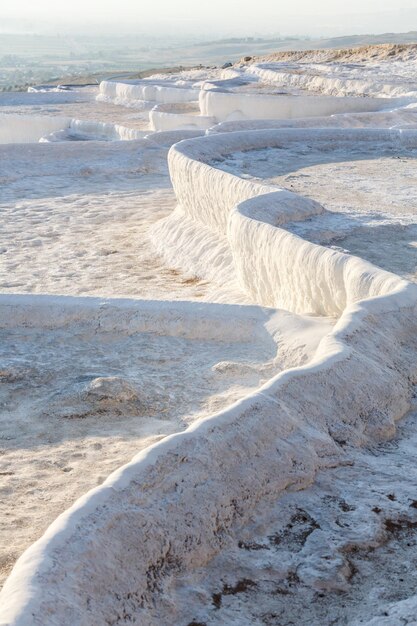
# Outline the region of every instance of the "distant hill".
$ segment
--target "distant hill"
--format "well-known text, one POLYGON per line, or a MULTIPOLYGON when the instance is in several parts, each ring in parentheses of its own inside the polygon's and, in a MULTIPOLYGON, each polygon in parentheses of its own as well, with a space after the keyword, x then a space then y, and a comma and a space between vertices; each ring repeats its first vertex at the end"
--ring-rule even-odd
MULTIPOLYGON (((297 62, 314 63, 337 62, 364 62, 389 60, 404 61, 417 60, 417 43, 408 44, 390 43, 383 44, 373 44, 359 45, 356 47, 332 48, 325 48, 302 50, 280 51, 265 55, 252 57, 249 62, 297 62)), ((344 40, 349 38, 341 38, 344 40)))
POLYGON ((202 54, 206 55, 205 63, 218 62, 222 59, 236 61, 236 55, 243 56, 265 55, 273 52, 288 51, 304 51, 324 49, 349 49, 359 46, 366 46, 382 44, 417 44, 417 31, 412 31, 405 33, 386 33, 375 35, 371 34, 365 35, 351 35, 340 37, 317 39, 288 37, 284 38, 232 38, 196 44, 186 48, 179 48, 175 51, 179 56, 179 62, 196 61, 203 63, 202 54), (226 59, 227 55, 231 59, 226 59))
POLYGON ((374 35, 373 34, 359 35, 353 35, 324 39, 313 40, 309 42, 309 49, 326 48, 350 48, 356 46, 361 46, 365 45, 390 43, 395 44, 406 44, 417 43, 417 31, 410 31, 406 33, 386 33, 374 35))

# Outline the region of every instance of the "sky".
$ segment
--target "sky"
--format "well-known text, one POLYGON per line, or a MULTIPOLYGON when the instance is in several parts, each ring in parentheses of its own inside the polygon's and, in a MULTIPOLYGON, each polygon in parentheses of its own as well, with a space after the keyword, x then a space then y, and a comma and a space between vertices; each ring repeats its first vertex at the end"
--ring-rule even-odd
POLYGON ((117 27, 123 32, 136 32, 141 31, 213 36, 238 35, 332 35, 395 32, 417 30, 417 0, 313 0, 257 0, 253 2, 241 0, 43 0, 0 0, 0 30, 4 32, 9 29, 32 32, 44 32, 52 29, 83 31, 93 27, 102 32, 108 32, 117 27))

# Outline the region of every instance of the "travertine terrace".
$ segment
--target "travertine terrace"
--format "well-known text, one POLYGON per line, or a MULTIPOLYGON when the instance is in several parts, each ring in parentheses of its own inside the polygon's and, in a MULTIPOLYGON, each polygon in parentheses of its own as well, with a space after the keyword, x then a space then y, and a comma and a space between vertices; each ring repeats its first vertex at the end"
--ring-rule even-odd
POLYGON ((104 81, 98 88, 42 89, 0 97, 1 208, 0 257, 0 389, 2 434, 0 523, 5 539, 0 558, 4 586, 0 596, 0 624, 13 626, 190 625, 357 624, 392 626, 416 623, 417 601, 415 586, 417 495, 415 488, 417 309, 416 264, 417 52, 413 45, 268 56, 222 69, 197 69, 130 82, 104 81))

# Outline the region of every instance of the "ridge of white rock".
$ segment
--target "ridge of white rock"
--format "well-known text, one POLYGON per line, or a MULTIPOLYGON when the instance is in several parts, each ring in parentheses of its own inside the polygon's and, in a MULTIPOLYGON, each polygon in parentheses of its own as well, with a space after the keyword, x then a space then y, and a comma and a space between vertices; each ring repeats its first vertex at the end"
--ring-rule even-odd
MULTIPOLYGON (((299 313, 339 316, 348 305, 364 298, 390 292, 398 280, 397 276, 379 269, 360 259, 310 243, 285 230, 285 222, 299 221, 326 211, 316 202, 277 187, 243 179, 212 166, 233 150, 247 151, 270 147, 281 148, 284 156, 286 147, 301 140, 314 144, 350 145, 355 143, 417 146, 417 130, 351 129, 347 131, 341 129, 283 129, 208 135, 202 139, 197 138, 177 144, 170 149, 168 159, 172 183, 180 205, 169 219, 169 230, 162 221, 153 228, 152 237, 160 252, 183 268, 189 267, 200 247, 201 233, 205 232, 218 240, 218 244, 229 249, 229 254, 217 255, 218 262, 230 263, 233 258, 233 270, 246 293, 258 304, 281 307, 299 313), (188 242, 180 237, 185 215, 187 219, 202 226, 188 242), (171 233, 176 252, 160 243, 168 229, 171 233)), ((190 266, 200 276, 209 276, 203 268, 190 266)), ((207 236, 202 246, 207 252, 207 236)))
POLYGON ((206 90, 202 89, 199 98, 201 115, 215 117, 218 122, 245 119, 284 119, 325 116, 342 113, 379 111, 383 109, 398 107, 406 103, 403 98, 391 99, 366 96, 362 97, 346 97, 311 95, 299 95, 295 96, 288 94, 262 94, 227 92, 218 89, 206 90))
POLYGON ((216 121, 214 117, 200 115, 198 102, 194 103, 178 103, 158 104, 153 107, 149 113, 149 117, 151 126, 155 131, 168 131, 178 129, 207 129, 214 125, 216 121))
POLYGON ((95 140, 118 141, 129 141, 143 138, 144 132, 118 124, 73 119, 68 117, 39 115, 40 116, 4 114, 0 114, 0 144, 48 142, 71 140, 71 137, 95 140))
POLYGON ((346 308, 333 333, 324 339, 312 363, 280 374, 253 395, 221 413, 196 424, 184 433, 170 437, 140 454, 129 464, 112 474, 102 486, 90 492, 57 519, 44 536, 19 559, 0 596, 0 624, 72 624, 95 625, 134 618, 148 624, 145 608, 169 574, 202 565, 225 545, 234 526, 243 524, 260 502, 274 500, 282 490, 302 488, 311 482, 317 469, 342 461, 342 446, 349 442, 357 445, 391 436, 395 430, 394 422, 408 409, 412 382, 415 378, 416 287, 400 280, 392 292, 346 308))
POLYGON ((143 131, 139 131, 119 124, 106 123, 102 122, 72 119, 69 126, 69 132, 78 135, 84 135, 88 137, 114 141, 129 141, 143 138, 143 131))
MULTIPOLYGON (((170 80, 145 79, 134 81, 101 81, 97 100, 148 110, 151 128, 156 131, 168 131, 177 128, 208 128, 220 122, 250 119, 287 119, 326 116, 335 114, 378 111, 402 106, 413 100, 413 94, 399 88, 391 93, 387 87, 386 92, 374 94, 369 83, 352 96, 339 97, 335 95, 318 95, 316 85, 308 83, 302 84, 304 75, 279 73, 271 66, 250 65, 222 70, 218 76, 204 81, 182 80, 172 75, 170 80), (276 84, 285 84, 285 93, 276 93, 276 84), (254 91, 262 84, 262 93, 254 91), (268 85, 272 86, 267 90, 263 89, 268 85), (245 90, 252 86, 252 91, 245 90)), ((328 92, 337 94, 340 81, 328 92)))
POLYGON ((303 73, 298 72, 300 66, 282 63, 255 63, 246 67, 246 73, 253 75, 265 82, 289 87, 306 89, 310 91, 327 95, 363 96, 386 97, 394 98, 401 97, 416 97, 416 91, 412 81, 406 80, 389 83, 377 76, 372 76, 367 80, 356 78, 348 78, 337 74, 337 68, 331 76, 332 69, 328 71, 329 76, 324 73, 323 67, 311 65, 306 67, 303 73))
POLYGON ((152 108, 156 102, 161 103, 171 103, 190 102, 198 100, 198 89, 194 89, 179 85, 167 85, 167 81, 154 81, 145 79, 141 81, 127 81, 123 82, 113 81, 102 81, 100 84, 100 92, 97 98, 102 101, 109 101, 119 104, 136 106, 136 103, 149 103, 149 106, 141 105, 145 108, 152 108))
POLYGON ((107 298, 37 295, 10 295, 2 294, 0 298, 0 328, 6 329, 18 326, 26 328, 63 328, 74 323, 82 323, 85 328, 89 327, 94 331, 117 332, 129 334, 148 332, 189 339, 202 338, 208 340, 238 342, 250 335, 254 338, 260 331, 262 322, 268 323, 269 316, 263 312, 258 307, 191 302, 158 301, 122 298, 107 298), (232 319, 228 314, 227 308, 233 308, 235 313, 232 319))
MULTIPOLYGON (((417 146, 417 132, 409 130, 294 130, 222 134, 187 140, 173 146, 169 153, 170 174, 179 205, 169 222, 154 228, 154 239, 170 230, 175 233, 170 240, 159 238, 161 249, 192 270, 200 250, 219 259, 219 266, 212 271, 223 272, 224 280, 235 275, 246 293, 257 305, 286 307, 289 311, 337 316, 335 328, 321 342, 311 363, 280 373, 253 394, 220 413, 194 423, 187 431, 167 438, 144 451, 79 500, 50 526, 46 534, 20 557, 0 596, 0 624, 17 626, 70 624, 92 626, 108 623, 152 623, 148 610, 168 589, 171 575, 202 566, 227 544, 235 529, 246 523, 259 505, 275 501, 284 490, 304 488, 321 468, 343 462, 343 447, 385 439, 395 433, 395 422, 408 410, 416 379, 417 286, 359 259, 309 242, 285 230, 285 223, 325 212, 318 203, 272 186, 245 180, 212 166, 230 151, 274 147, 285 147, 294 140, 385 142, 417 146)), ((203 272, 204 258, 196 270, 203 272)))
POLYGON ((250 119, 220 122, 207 130, 207 134, 226 132, 244 131, 268 129, 291 128, 362 128, 370 127, 389 128, 396 128, 400 129, 417 127, 417 108, 411 105, 375 112, 355 113, 344 113, 325 116, 289 119, 250 119))
POLYGON ((175 129, 176 130, 157 131, 153 131, 146 134, 145 138, 150 140, 158 145, 168 148, 170 148, 173 144, 183 140, 201 136, 205 135, 205 131, 201 129, 183 129, 179 130, 175 129))
POLYGON ((43 136, 69 128, 71 122, 70 118, 62 117, 58 117, 23 115, 0 114, 0 144, 11 143, 29 143, 38 142, 43 136))

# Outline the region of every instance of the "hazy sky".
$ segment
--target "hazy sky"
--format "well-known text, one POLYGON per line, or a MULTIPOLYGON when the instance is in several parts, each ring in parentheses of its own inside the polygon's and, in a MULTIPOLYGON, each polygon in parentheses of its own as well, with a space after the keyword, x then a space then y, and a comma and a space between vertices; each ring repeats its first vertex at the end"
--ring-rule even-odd
POLYGON ((23 30, 29 25, 35 30, 43 30, 50 25, 66 28, 78 27, 82 29, 91 24, 107 30, 116 25, 133 32, 142 28, 187 34, 263 34, 343 34, 417 30, 417 0, 349 0, 349 2, 337 0, 261 0, 252 1, 240 0, 119 0, 0 0, 0 29, 4 31, 10 23, 19 29, 19 23, 23 30))

